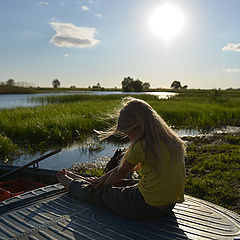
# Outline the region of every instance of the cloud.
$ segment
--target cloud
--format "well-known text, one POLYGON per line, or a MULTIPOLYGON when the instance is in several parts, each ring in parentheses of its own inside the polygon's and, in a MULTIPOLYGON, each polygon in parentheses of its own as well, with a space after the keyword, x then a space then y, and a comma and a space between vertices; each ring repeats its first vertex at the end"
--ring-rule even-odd
POLYGON ((88 11, 90 9, 86 6, 84 5, 81 7, 83 11, 88 11))
POLYGON ((226 69, 222 69, 222 71, 230 73, 228 72, 240 72, 240 69, 239 68, 235 68, 231 69, 232 68, 228 68, 226 69))
POLYGON ((95 28, 83 27, 78 27, 74 25, 71 23, 51 22, 49 23, 56 32, 56 34, 50 39, 50 43, 54 44, 54 45, 59 47, 78 48, 82 48, 94 46, 100 42, 100 41, 94 38, 94 35, 98 33, 97 32, 95 28))
POLYGON ((65 58, 66 57, 70 56, 68 54, 64 54, 65 58))
POLYGON ((101 14, 96 14, 95 16, 99 18, 103 17, 102 16, 101 14))
POLYGON ((222 50, 223 51, 235 51, 240 52, 240 43, 236 44, 233 43, 229 43, 229 44, 223 47, 222 50))
POLYGON ((48 5, 50 3, 46 1, 40 1, 39 4, 42 5, 48 5))

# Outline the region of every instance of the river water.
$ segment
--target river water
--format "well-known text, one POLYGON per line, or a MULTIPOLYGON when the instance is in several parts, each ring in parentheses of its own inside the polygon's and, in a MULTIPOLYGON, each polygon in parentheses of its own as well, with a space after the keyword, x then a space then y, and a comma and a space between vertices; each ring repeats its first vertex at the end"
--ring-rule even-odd
POLYGON ((124 94, 129 94, 134 95, 145 94, 149 94, 153 95, 158 96, 159 99, 166 99, 172 96, 176 95, 176 93, 168 92, 123 92, 115 91, 117 92, 105 91, 67 91, 63 92, 55 93, 50 93, 30 94, 0 94, 0 109, 7 108, 7 109, 11 108, 20 107, 31 107, 43 104, 39 102, 37 103, 30 100, 34 97, 36 97, 55 96, 66 95, 83 94, 98 95, 103 95, 124 94))

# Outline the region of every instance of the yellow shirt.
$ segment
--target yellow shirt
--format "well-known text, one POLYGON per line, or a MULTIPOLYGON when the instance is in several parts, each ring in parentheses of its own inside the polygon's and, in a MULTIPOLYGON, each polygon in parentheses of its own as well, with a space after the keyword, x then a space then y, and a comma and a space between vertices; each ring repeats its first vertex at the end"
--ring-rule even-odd
POLYGON ((162 142, 161 152, 162 156, 161 163, 164 167, 165 171, 159 175, 154 172, 152 168, 144 158, 144 151, 145 141, 140 142, 139 140, 128 152, 125 157, 125 160, 131 163, 137 165, 140 161, 143 175, 138 185, 139 190, 143 196, 146 203, 153 206, 159 206, 167 204, 176 203, 180 203, 184 201, 184 195, 185 173, 185 165, 184 161, 174 161, 174 163, 171 162, 171 155, 169 150, 166 145, 162 142))

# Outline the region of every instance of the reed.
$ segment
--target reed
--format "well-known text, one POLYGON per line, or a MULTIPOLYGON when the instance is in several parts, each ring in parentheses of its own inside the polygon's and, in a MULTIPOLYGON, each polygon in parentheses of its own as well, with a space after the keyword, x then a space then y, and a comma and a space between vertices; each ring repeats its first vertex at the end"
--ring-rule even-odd
POLYGON ((96 116, 109 109, 115 106, 117 102, 112 101, 105 105, 101 102, 90 102, 87 101, 79 103, 55 104, 31 108, 20 108, 0 111, 0 128, 2 132, 16 143, 22 146, 25 145, 38 145, 39 148, 49 146, 60 146, 68 144, 76 140, 83 139, 87 133, 91 132, 94 128, 98 128, 102 127, 103 123, 97 120, 96 116))

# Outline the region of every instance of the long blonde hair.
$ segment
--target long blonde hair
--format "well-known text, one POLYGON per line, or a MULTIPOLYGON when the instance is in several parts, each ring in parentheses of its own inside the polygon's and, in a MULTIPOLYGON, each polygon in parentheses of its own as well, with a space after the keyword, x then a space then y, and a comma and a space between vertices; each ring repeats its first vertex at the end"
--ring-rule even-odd
POLYGON ((164 169, 161 163, 162 153, 161 155, 162 144, 164 143, 170 151, 171 155, 171 162, 180 161, 184 161, 185 153, 185 144, 149 104, 142 100, 130 97, 128 97, 123 99, 123 107, 117 112, 118 116, 118 119, 116 124, 106 131, 99 132, 100 139, 104 139, 119 132, 127 132, 139 127, 138 135, 134 139, 131 144, 128 150, 132 147, 139 141, 145 139, 145 159, 149 164, 155 172, 159 174, 159 168, 162 174, 164 169))

